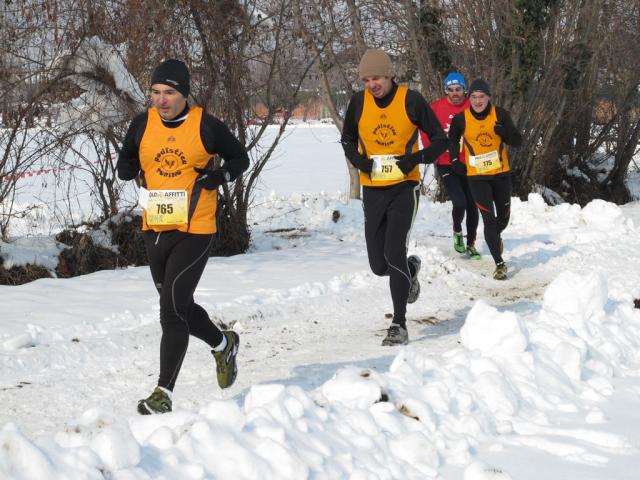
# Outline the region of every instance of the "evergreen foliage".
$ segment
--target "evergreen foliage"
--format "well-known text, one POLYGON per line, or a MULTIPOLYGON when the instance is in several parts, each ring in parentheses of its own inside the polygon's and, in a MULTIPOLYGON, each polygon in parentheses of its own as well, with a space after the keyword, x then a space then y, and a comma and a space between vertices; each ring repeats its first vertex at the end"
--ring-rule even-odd
POLYGON ((443 29, 443 23, 442 18, 444 11, 439 7, 424 3, 419 10, 419 24, 422 29, 422 33, 426 41, 431 62, 434 69, 444 76, 451 71, 453 63, 451 54, 443 29))

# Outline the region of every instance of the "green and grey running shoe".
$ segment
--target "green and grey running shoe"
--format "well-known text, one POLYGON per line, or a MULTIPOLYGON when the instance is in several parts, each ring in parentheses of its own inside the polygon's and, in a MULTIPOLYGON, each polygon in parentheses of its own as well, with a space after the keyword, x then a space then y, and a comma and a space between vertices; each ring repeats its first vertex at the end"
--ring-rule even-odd
POLYGON ((420 293, 420 284, 418 278, 418 274, 420 270, 421 266, 421 258, 415 255, 410 255, 407 260, 408 264, 413 265, 413 274, 411 278, 411 282, 410 287, 407 303, 411 304, 416 302, 419 297, 420 293))
POLYGON ((138 413, 144 415, 161 414, 173 411, 172 410, 172 401, 168 393, 160 387, 156 387, 153 392, 148 398, 140 400, 137 407, 138 413))
POLYGON ((465 248, 463 236, 462 232, 455 232, 453 233, 454 245, 454 250, 459 253, 465 253, 465 248))
POLYGON ((382 346, 389 346, 404 345, 408 344, 408 333, 406 328, 398 324, 392 323, 388 329, 386 337, 382 340, 382 346))
POLYGON ((236 357, 238 352, 240 340, 238 334, 230 330, 222 332, 227 341, 227 344, 223 351, 218 352, 211 350, 216 362, 217 381, 221 389, 227 388, 233 385, 237 375, 237 370, 236 357))
POLYGON ((507 268, 506 263, 502 262, 498 264, 497 263, 494 273, 493 278, 497 280, 506 280, 507 278, 507 268))
POLYGON ((480 260, 481 256, 474 245, 468 245, 466 248, 467 255, 473 260, 480 260))

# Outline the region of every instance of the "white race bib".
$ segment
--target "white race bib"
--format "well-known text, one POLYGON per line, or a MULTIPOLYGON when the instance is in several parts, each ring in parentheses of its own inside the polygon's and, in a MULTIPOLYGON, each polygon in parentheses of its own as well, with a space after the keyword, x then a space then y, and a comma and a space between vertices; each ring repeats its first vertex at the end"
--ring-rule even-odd
POLYGON ((370 158, 373 162, 373 166, 371 174, 371 179, 374 181, 391 181, 404 179, 405 176, 396 164, 397 160, 394 155, 374 155, 370 158))
POLYGON ((492 151, 487 153, 479 155, 471 156, 469 158, 469 165, 474 166, 479 173, 483 173, 495 170, 501 168, 501 163, 498 151, 492 151))
MULTIPOLYGON (((186 190, 149 190, 147 194, 146 204, 147 222, 148 225, 182 225, 188 223, 188 210, 187 199, 188 195, 186 190)), ((141 206, 142 204, 142 193, 141 195, 141 206)))

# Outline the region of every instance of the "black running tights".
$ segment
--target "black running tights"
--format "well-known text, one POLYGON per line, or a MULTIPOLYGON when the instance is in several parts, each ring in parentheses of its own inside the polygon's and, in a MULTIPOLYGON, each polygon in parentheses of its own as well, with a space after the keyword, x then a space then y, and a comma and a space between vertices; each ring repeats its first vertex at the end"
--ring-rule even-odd
POLYGON ((179 372, 188 346, 189 334, 199 338, 212 347, 219 345, 222 340, 222 334, 209 317, 206 311, 194 301, 193 295, 208 260, 208 253, 213 236, 209 234, 190 234, 174 230, 162 232, 146 231, 144 237, 152 277, 160 297, 160 320, 162 331, 160 350, 160 370, 158 386, 173 390, 179 372))
POLYGON ((500 250, 501 234, 508 224, 510 217, 510 204, 512 188, 512 183, 510 175, 502 175, 500 176, 475 176, 469 177, 469 185, 477 206, 481 213, 484 225, 484 237, 493 258, 496 264, 503 262, 500 250))
POLYGON ((478 222, 479 224, 479 214, 468 183, 467 177, 458 175, 455 173, 450 165, 437 165, 437 170, 440 176, 446 191, 452 203, 453 230, 456 232, 462 232, 462 221, 466 215, 467 245, 474 245, 476 241, 478 222))
POLYGON ((394 323, 406 324, 406 310, 407 300, 411 283, 411 275, 407 261, 407 247, 409 236, 418 206, 419 194, 419 187, 416 182, 405 182, 389 187, 363 187, 363 203, 365 219, 365 236, 369 261, 372 272, 380 277, 388 275, 394 312, 394 323))

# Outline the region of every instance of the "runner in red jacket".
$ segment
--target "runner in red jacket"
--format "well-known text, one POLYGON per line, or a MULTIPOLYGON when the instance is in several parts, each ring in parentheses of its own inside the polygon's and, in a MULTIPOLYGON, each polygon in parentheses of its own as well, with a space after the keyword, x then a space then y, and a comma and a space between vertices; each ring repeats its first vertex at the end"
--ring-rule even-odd
MULTIPOLYGON (((446 191, 453 204, 452 210, 454 249, 459 253, 466 253, 471 259, 481 259, 475 247, 475 243, 479 217, 478 211, 469 188, 464 167, 461 163, 456 161, 452 166, 448 152, 444 152, 436 161, 436 169, 443 182, 446 191), (462 230, 462 222, 466 213, 467 244, 465 248, 462 230)), ((445 132, 448 134, 452 118, 469 107, 469 100, 466 96, 467 89, 464 77, 459 73, 455 72, 448 75, 445 79, 445 91, 446 95, 432 103, 431 107, 445 132)), ((421 131, 421 138, 425 148, 430 142, 428 135, 421 131)), ((464 162, 464 156, 459 161, 464 162)))

